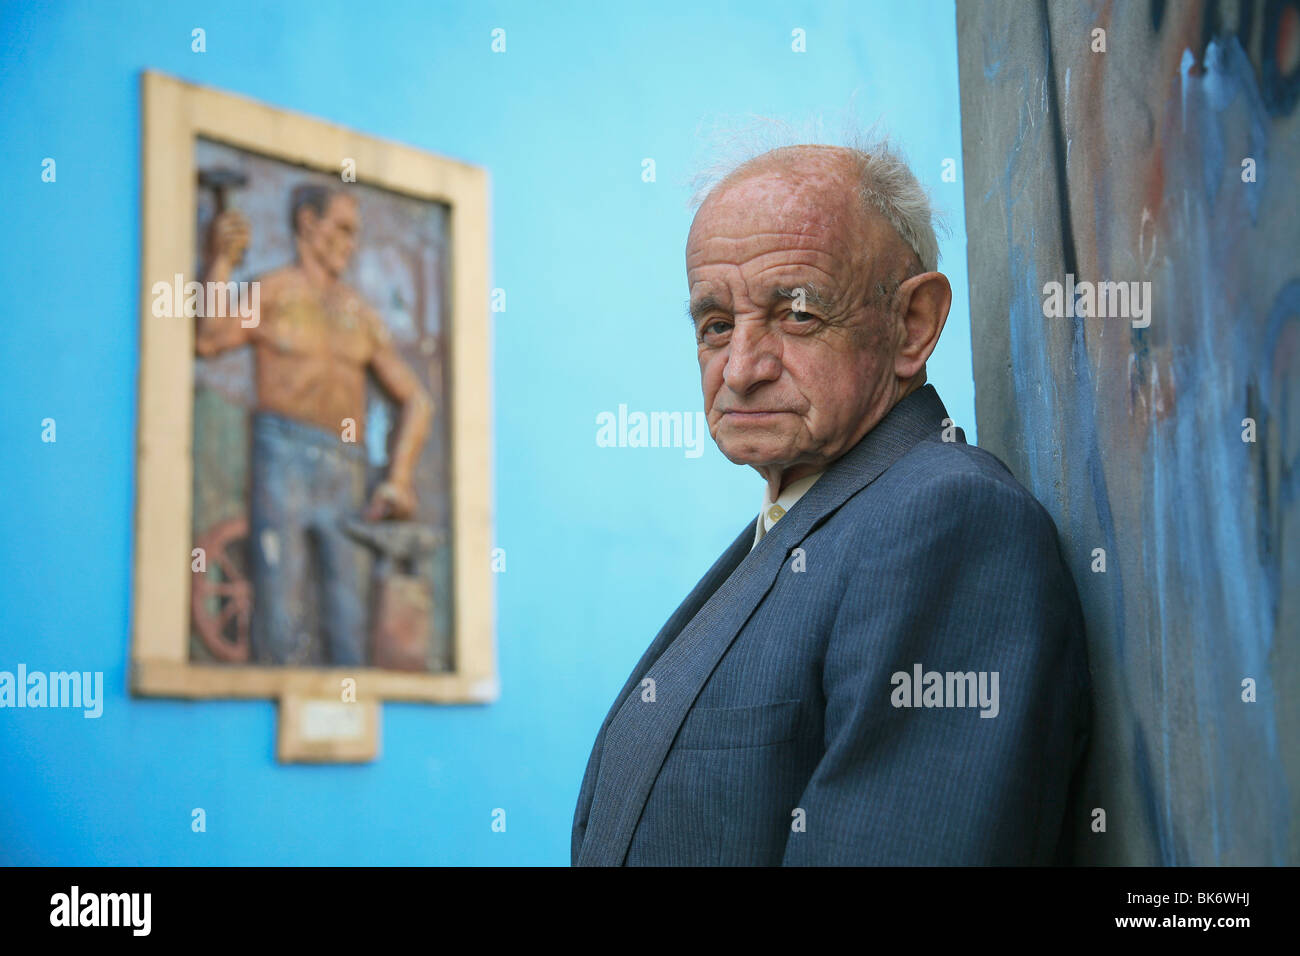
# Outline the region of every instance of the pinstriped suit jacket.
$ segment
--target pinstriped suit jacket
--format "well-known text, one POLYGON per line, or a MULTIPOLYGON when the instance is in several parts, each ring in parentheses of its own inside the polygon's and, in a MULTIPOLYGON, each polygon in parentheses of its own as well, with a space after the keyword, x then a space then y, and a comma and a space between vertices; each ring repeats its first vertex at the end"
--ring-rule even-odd
MULTIPOLYGON (((751 521, 672 615, 635 668, 600 728, 580 790, 570 845, 574 865, 1038 864, 1064 862, 1062 833, 1071 779, 1087 742, 1089 682, 1080 605, 1049 515, 996 458, 963 441, 942 441, 945 408, 930 385, 903 399, 856 447, 836 461, 752 551, 751 521), (997 716, 982 717, 980 706, 925 706, 920 687, 905 694, 896 674, 912 675, 920 671, 963 674, 998 674, 997 716)), ((929 703, 957 704, 963 681, 946 681, 929 703)))

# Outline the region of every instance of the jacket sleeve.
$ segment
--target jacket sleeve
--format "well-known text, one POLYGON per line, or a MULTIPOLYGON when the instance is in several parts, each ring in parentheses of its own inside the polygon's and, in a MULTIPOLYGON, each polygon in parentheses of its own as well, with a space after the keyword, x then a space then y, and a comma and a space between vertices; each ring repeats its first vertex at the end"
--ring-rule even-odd
POLYGON ((961 472, 923 483, 881 520, 894 547, 852 557, 855 564, 829 637, 823 666, 824 720, 823 753, 801 797, 802 828, 793 825, 784 854, 785 865, 919 865, 1052 863, 1058 849, 1071 776, 1087 736, 1088 680, 1083 628, 1075 587, 1063 562, 1051 518, 1025 490, 981 473, 961 472), (958 706, 973 673, 977 700, 958 706))

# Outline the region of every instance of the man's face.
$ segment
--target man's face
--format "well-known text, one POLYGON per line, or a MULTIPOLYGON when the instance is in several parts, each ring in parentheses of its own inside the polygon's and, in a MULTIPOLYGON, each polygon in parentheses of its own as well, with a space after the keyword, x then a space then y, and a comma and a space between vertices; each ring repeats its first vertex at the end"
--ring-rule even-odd
POLYGON ((855 445, 887 412, 898 396, 893 362, 898 329, 875 285, 900 271, 904 261, 901 242, 884 221, 858 213, 852 171, 833 157, 817 154, 788 166, 749 174, 716 190, 696 215, 687 244, 687 270, 707 419, 714 441, 731 462, 785 471, 786 482, 821 469, 855 445))
POLYGON ((336 193, 328 202, 323 216, 317 216, 311 208, 305 209, 301 215, 300 237, 311 255, 332 277, 337 277, 343 273, 356 247, 360 226, 359 206, 353 197, 336 193))

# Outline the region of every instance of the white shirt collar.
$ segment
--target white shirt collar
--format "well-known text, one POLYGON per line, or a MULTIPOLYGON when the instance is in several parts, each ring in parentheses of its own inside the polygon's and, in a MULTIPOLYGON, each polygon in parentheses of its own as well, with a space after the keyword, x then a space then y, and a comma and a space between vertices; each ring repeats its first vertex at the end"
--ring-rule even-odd
POLYGON ((752 550, 781 517, 792 508, 797 501, 811 488, 824 472, 818 472, 793 482, 781 491, 775 502, 770 500, 768 491, 765 485, 762 509, 758 516, 752 550))

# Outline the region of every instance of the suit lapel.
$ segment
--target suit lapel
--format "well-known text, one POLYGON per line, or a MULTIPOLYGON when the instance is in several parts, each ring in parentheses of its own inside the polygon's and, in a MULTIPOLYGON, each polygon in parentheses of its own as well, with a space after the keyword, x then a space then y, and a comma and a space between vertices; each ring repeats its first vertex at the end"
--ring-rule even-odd
POLYGON ((606 729, 622 704, 639 684, 648 669, 690 620, 695 617, 703 604, 718 588, 750 551, 755 531, 755 521, 750 521, 673 613, 634 668, 632 674, 616 697, 599 730, 581 783, 571 850, 575 862, 586 830, 583 822, 587 819, 602 755, 606 729))
MULTIPOLYGON (((832 466, 707 598, 674 639, 669 626, 662 630, 606 719, 601 756, 592 756, 598 772, 589 764, 587 776, 595 776, 586 829, 577 860, 579 865, 619 865, 623 862, 652 787, 686 713, 742 627, 770 589, 791 550, 847 500, 870 483, 920 439, 938 435, 946 413, 934 389, 928 385, 902 400, 861 442, 832 466), (646 676, 654 680, 655 702, 645 702, 634 690, 646 676)), ((688 598, 669 625, 688 609, 688 598)), ((739 538, 725 558, 743 544, 739 538)), ((703 594, 703 581, 691 597, 703 594)), ((721 559, 710 574, 723 568, 721 559)))
POLYGON ((681 631, 697 614, 703 605, 732 573, 750 551, 755 531, 755 521, 751 521, 709 570, 669 619, 640 660, 610 709, 601 727, 607 726, 617 712, 622 701, 640 682, 645 673, 681 631))

